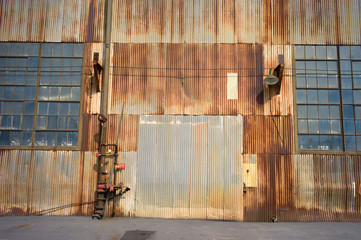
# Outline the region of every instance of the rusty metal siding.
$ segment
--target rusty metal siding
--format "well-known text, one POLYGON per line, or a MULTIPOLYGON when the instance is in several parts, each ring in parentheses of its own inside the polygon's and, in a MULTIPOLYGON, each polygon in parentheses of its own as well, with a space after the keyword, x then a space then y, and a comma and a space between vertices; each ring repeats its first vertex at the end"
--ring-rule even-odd
POLYGON ((151 217, 186 218, 197 218, 235 220, 241 220, 242 209, 239 204, 241 199, 239 192, 242 181, 240 171, 242 164, 241 147, 242 143, 239 137, 242 133, 242 117, 170 116, 140 116, 138 156, 137 160, 136 205, 136 216, 151 217), (231 135, 227 132, 230 128, 234 131, 231 135))
POLYGON ((84 151, 94 151, 98 150, 99 146, 98 145, 99 141, 99 137, 100 125, 98 119, 98 115, 83 114, 82 124, 81 129, 82 136, 81 145, 81 150, 84 151))

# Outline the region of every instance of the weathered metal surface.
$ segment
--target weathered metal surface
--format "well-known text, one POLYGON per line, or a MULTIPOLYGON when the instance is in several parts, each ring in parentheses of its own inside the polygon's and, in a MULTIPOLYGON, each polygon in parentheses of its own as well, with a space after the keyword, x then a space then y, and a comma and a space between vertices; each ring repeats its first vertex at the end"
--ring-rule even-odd
POLYGON ((139 122, 139 139, 136 180, 136 202, 135 215, 145 217, 192 218, 198 218, 230 220, 242 220, 242 197, 239 190, 242 182, 242 158, 241 154, 242 116, 232 117, 178 116, 141 116, 139 122))
POLYGON ((14 0, 10 1, 1 1, 0 8, 1 8, 0 23, 0 41, 28 41, 65 42, 98 42, 103 41, 105 0, 88 0, 84 1, 72 0, 31 0, 27 1, 19 0, 14 0))
POLYGON ((255 154, 253 153, 268 154, 274 153, 281 154, 289 154, 293 153, 293 121, 291 116, 285 117, 273 116, 244 116, 244 153, 255 154))
POLYGON ((14 215, 27 215, 38 214, 44 211, 48 214, 63 215, 89 214, 89 208, 93 209, 91 204, 77 205, 73 207, 65 207, 53 212, 45 210, 73 204, 89 202, 93 201, 96 181, 96 171, 93 170, 95 162, 95 153, 87 153, 63 151, 31 151, 10 150, 6 151, 1 151, 0 160, 1 164, 0 167, 1 176, 0 181, 1 187, 0 204, 0 214, 5 215, 9 214, 14 215))
POLYGON ((83 114, 82 127, 82 131, 81 129, 82 134, 81 149, 83 151, 97 151, 99 147, 99 141, 100 135, 99 137, 100 125, 98 119, 98 115, 83 114))

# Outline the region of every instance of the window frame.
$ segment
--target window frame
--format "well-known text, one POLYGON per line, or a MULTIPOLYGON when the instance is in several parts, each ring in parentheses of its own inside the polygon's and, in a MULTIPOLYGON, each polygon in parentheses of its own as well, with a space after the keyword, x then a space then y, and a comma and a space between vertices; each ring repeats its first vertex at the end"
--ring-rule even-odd
MULTIPOLYGON (((356 144, 356 150, 346 150, 345 143, 344 123, 344 119, 343 112, 344 114, 343 105, 342 91, 341 80, 341 70, 340 63, 342 59, 340 57, 340 46, 352 46, 350 45, 333 45, 311 44, 293 44, 291 52, 292 54, 292 79, 293 103, 293 114, 294 128, 293 132, 294 144, 294 152, 300 154, 319 154, 344 155, 356 155, 361 153, 361 151, 357 149, 357 141, 356 144), (299 149, 298 134, 299 134, 298 127, 298 117, 297 94, 297 90, 296 67, 296 60, 295 47, 297 46, 326 46, 332 46, 336 47, 337 55, 336 62, 337 60, 337 68, 338 86, 337 90, 339 91, 340 101, 339 105, 340 107, 341 134, 342 138, 342 150, 336 150, 306 149, 299 149)), ((306 57, 300 61, 316 61, 319 59, 307 59, 306 57)), ((351 66, 352 64, 352 60, 350 56, 351 66)), ((319 88, 315 88, 316 90, 321 89, 319 88)), ((328 61, 326 58, 324 61, 328 61)), ((352 75, 352 69, 350 75, 352 75)), ((356 133, 355 131, 355 136, 357 136, 356 133)), ((321 134, 315 134, 318 135, 323 135, 321 134)), ((308 135, 313 135, 309 133, 308 135)))
MULTIPOLYGON (((0 145, 0 150, 12 149, 31 150, 81 150, 82 140, 83 121, 84 95, 84 80, 86 76, 85 71, 86 67, 83 65, 85 64, 86 50, 87 45, 82 42, 2 42, 0 43, 16 44, 16 43, 20 44, 39 43, 39 51, 37 56, 38 58, 38 67, 36 71, 30 71, 37 73, 36 80, 36 85, 33 85, 36 87, 35 98, 33 129, 32 128, 33 137, 32 135, 31 145, 0 145), (79 114, 77 115, 78 119, 78 127, 76 131, 78 134, 77 146, 39 146, 35 145, 35 135, 37 131, 36 124, 37 126, 37 120, 39 116, 38 112, 39 94, 39 88, 43 85, 40 85, 40 78, 42 69, 41 67, 42 59, 51 57, 53 56, 42 56, 42 48, 43 44, 82 44, 83 48, 83 52, 81 57, 77 57, 82 59, 82 64, 80 74, 80 100, 75 102, 79 102, 79 114)), ((55 129, 50 131, 57 132, 63 132, 63 131, 55 129)), ((10 57, 21 57, 23 56, 12 56, 10 57)), ((24 117, 24 106, 22 116, 24 117)), ((36 57, 34 56, 26 56, 29 57, 36 57)), ((72 58, 76 58, 73 55, 72 58)), ((52 102, 49 99, 48 102, 52 102)), ((20 129, 21 132, 24 129, 20 129)), ((9 86, 14 86, 13 84, 9 86)), ((28 69, 25 71, 28 72, 28 69)), ((61 85, 58 86, 61 87, 61 85)), ((11 129, 8 130, 11 131, 11 129)), ((69 131, 64 131, 65 132, 69 131)))

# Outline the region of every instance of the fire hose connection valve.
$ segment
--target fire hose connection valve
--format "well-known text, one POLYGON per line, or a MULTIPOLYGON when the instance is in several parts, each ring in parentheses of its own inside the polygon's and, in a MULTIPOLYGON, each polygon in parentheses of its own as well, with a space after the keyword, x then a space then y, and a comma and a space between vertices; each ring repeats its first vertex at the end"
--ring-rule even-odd
POLYGON ((117 163, 115 166, 115 170, 125 170, 125 163, 117 163))

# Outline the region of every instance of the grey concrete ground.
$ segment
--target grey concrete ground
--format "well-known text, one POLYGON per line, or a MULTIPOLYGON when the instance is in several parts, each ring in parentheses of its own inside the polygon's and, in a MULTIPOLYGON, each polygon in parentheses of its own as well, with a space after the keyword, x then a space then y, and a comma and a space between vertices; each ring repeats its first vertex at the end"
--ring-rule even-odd
POLYGON ((93 220, 89 217, 74 217, 76 216, 62 217, 43 216, 41 217, 0 217, 0 240, 9 239, 19 239, 23 240, 32 239, 49 239, 53 240, 58 239, 85 239, 89 240, 96 239, 124 240, 167 239, 189 239, 196 240, 201 239, 222 240, 245 239, 342 239, 361 239, 361 223, 279 223, 253 223, 231 222, 192 220, 177 220, 155 219, 133 218, 118 218, 98 220, 93 220))

